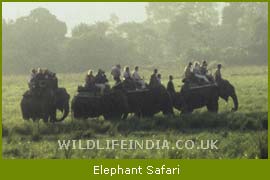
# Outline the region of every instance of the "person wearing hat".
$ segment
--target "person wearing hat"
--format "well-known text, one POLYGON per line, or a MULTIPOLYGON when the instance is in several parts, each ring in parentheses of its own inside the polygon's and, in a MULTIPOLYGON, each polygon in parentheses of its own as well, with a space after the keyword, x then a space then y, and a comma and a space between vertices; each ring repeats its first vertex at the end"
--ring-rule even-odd
POLYGON ((218 63, 217 68, 214 74, 214 78, 216 82, 220 82, 218 81, 222 80, 221 70, 222 66, 223 65, 219 64, 218 63))

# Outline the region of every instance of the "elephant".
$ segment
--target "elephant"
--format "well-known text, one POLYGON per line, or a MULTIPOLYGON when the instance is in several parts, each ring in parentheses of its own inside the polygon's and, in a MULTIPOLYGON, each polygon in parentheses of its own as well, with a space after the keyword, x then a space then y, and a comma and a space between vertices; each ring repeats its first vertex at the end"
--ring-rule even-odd
POLYGON ((73 98, 71 107, 73 114, 73 118, 80 118, 85 119, 91 117, 98 117, 102 115, 106 119, 126 119, 129 113, 133 113, 139 116, 152 116, 156 113, 161 111, 165 114, 173 114, 173 105, 169 95, 164 86, 152 88, 137 90, 135 86, 130 86, 130 81, 129 84, 124 84, 127 82, 125 81, 115 86, 108 92, 102 95, 94 94, 86 91, 80 92, 73 98))
POLYGON ((62 121, 68 116, 69 112, 69 100, 70 96, 67 92, 65 88, 58 88, 54 90, 50 89, 44 89, 41 91, 33 92, 33 90, 29 90, 25 92, 22 99, 20 104, 22 113, 23 119, 27 120, 31 119, 34 121, 41 119, 45 122, 60 122, 62 121), (56 112, 59 109, 62 113, 62 117, 58 118, 57 119, 56 112))
POLYGON ((101 115, 102 115, 102 111, 101 98, 100 96, 91 96, 79 94, 73 97, 71 104, 72 116, 75 118, 80 118, 85 119, 89 117, 97 117, 101 115))
POLYGON ((79 118, 84 119, 89 118, 98 117, 103 115, 105 119, 110 119, 119 118, 123 117, 121 116, 126 113, 128 108, 126 96, 122 92, 118 91, 111 91, 103 95, 100 95, 92 94, 88 92, 80 92, 75 96, 74 97, 71 104, 72 113, 74 118, 79 118))
POLYGON ((238 100, 234 86, 228 81, 223 79, 222 79, 214 85, 207 86, 203 86, 198 88, 190 89, 186 89, 182 87, 181 91, 176 93, 173 96, 173 103, 175 108, 179 110, 183 113, 192 113, 194 109, 200 108, 204 106, 206 106, 208 111, 211 112, 218 112, 219 105, 218 104, 219 97, 223 99, 227 102, 229 98, 230 97, 231 97, 234 103, 234 108, 233 106, 232 111, 237 111, 238 109, 238 100))
POLYGON ((147 89, 134 89, 137 87, 132 85, 132 83, 128 82, 126 83, 125 81, 116 87, 116 89, 122 91, 127 96, 128 112, 123 117, 127 117, 128 113, 133 113, 138 116, 148 117, 152 117, 155 114, 161 111, 164 115, 169 115, 174 114, 173 111, 173 105, 172 100, 170 96, 165 87, 161 85, 156 87, 151 87, 147 85, 147 89), (131 85, 130 87, 129 85, 130 83, 131 85))

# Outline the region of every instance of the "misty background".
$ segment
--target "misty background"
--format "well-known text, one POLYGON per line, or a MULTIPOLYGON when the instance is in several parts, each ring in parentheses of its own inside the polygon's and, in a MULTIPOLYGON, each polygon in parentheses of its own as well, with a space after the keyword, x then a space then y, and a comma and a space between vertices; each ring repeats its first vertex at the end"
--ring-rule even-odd
POLYGON ((46 67, 55 72, 82 72, 90 68, 95 69, 101 68, 107 70, 115 64, 129 65, 133 66, 138 65, 145 68, 162 67, 169 69, 176 66, 185 66, 187 62, 207 60, 211 63, 222 63, 227 66, 246 65, 267 65, 268 59, 268 8, 267 3, 221 3, 211 2, 199 3, 193 2, 163 3, 35 3, 2 3, 2 52, 3 74, 26 74, 33 67, 46 67))

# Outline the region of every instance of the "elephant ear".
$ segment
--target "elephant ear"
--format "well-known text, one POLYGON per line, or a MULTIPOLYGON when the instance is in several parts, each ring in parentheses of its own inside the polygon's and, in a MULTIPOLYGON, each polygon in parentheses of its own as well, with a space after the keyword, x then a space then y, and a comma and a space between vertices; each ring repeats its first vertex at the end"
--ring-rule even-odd
POLYGON ((234 88, 228 80, 221 80, 218 84, 218 88, 221 96, 228 96, 226 97, 230 96, 231 92, 235 89, 234 88))
POLYGON ((234 109, 233 107, 232 111, 237 111, 238 109, 238 100, 235 90, 234 86, 228 81, 226 80, 221 80, 223 81, 219 82, 218 86, 219 90, 219 93, 220 97, 227 101, 230 96, 233 100, 234 104, 234 109))

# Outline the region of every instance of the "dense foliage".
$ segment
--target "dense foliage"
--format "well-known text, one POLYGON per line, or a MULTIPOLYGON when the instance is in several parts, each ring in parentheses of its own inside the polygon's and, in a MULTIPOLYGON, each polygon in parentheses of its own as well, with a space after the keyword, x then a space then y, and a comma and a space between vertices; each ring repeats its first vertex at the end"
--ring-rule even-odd
POLYGON ((268 51, 267 41, 268 39, 268 24, 267 3, 227 3, 220 14, 217 3, 150 3, 146 6, 147 18, 144 22, 140 23, 133 22, 123 23, 119 23, 118 16, 112 15, 110 20, 93 24, 80 24, 73 28, 71 36, 67 36, 67 29, 66 24, 58 19, 46 9, 42 8, 38 8, 31 11, 30 15, 11 21, 2 20, 3 73, 8 74, 23 74, 28 72, 31 67, 47 67, 57 72, 82 72, 89 68, 95 69, 100 68, 109 69, 113 64, 120 63, 124 65, 146 65, 151 66, 154 61, 155 66, 172 65, 184 65, 186 62, 196 60, 207 60, 213 62, 218 61, 230 65, 248 64, 267 65, 268 51))

